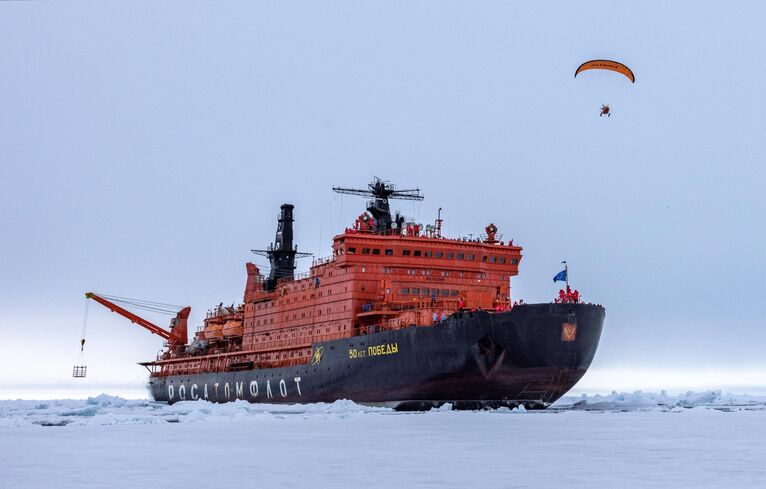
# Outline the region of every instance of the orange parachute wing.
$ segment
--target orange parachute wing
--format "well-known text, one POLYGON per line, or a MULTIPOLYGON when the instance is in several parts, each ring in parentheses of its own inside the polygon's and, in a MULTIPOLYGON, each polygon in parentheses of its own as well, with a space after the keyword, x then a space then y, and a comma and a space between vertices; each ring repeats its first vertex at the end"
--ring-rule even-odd
POLYGON ((610 70, 621 74, 625 76, 633 83, 635 83, 635 77, 631 69, 627 66, 618 62, 610 60, 590 60, 580 65, 575 72, 575 77, 580 73, 587 70, 595 69, 610 70))

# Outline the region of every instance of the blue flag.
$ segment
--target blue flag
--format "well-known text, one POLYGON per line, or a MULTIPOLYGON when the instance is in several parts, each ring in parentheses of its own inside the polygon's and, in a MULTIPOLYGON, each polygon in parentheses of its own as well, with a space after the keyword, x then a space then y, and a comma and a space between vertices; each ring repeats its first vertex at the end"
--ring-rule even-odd
POLYGON ((557 274, 553 279, 554 283, 558 281, 564 281, 564 283, 567 279, 567 270, 563 270, 557 274))

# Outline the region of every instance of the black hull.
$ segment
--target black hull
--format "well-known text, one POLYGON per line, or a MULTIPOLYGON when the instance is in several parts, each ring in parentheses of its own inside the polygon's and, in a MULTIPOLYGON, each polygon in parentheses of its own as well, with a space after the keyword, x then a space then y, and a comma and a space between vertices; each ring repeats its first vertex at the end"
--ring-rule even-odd
POLYGON ((474 408, 524 405, 528 408, 547 407, 574 386, 590 366, 598 345, 605 316, 604 307, 588 304, 529 304, 515 307, 509 312, 460 312, 431 327, 416 327, 349 338, 314 345, 314 358, 310 364, 280 368, 151 378, 149 385, 154 400, 171 403, 186 400, 206 399, 213 402, 226 402, 241 399, 252 402, 279 403, 332 402, 339 399, 349 399, 359 403, 388 406, 400 409, 424 409, 450 402, 456 408, 474 408))

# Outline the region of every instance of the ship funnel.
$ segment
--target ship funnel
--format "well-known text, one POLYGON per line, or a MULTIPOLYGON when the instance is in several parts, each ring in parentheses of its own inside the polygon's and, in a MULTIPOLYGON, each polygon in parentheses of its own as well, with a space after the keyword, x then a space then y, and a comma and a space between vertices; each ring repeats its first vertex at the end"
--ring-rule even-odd
POLYGON ((293 212, 294 206, 291 204, 283 204, 280 211, 274 243, 266 250, 251 250, 256 254, 267 257, 270 263, 270 269, 269 276, 264 283, 264 289, 268 291, 274 290, 281 279, 294 279, 295 261, 296 257, 310 256, 310 254, 297 252, 297 247, 293 247, 293 212))
POLYGON ((271 291, 278 280, 285 278, 293 278, 295 267, 295 255, 296 251, 293 247, 293 212, 294 206, 290 204, 282 204, 274 243, 272 247, 272 254, 269 258, 271 267, 269 278, 269 282, 273 283, 271 291))

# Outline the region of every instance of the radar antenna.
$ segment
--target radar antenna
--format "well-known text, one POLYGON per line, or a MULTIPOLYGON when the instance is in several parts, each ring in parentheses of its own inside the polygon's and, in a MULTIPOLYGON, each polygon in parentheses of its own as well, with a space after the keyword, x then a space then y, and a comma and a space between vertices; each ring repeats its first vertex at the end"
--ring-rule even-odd
POLYGON ((388 199, 421 201, 425 198, 420 193, 420 188, 399 190, 392 184, 375 176, 373 182, 368 185, 368 189, 361 189, 341 187, 333 187, 333 191, 337 193, 364 196, 373 198, 367 202, 367 209, 375 220, 375 232, 380 233, 390 232, 394 227, 399 230, 405 220, 401 217, 397 216, 396 221, 392 223, 392 219, 388 199))

